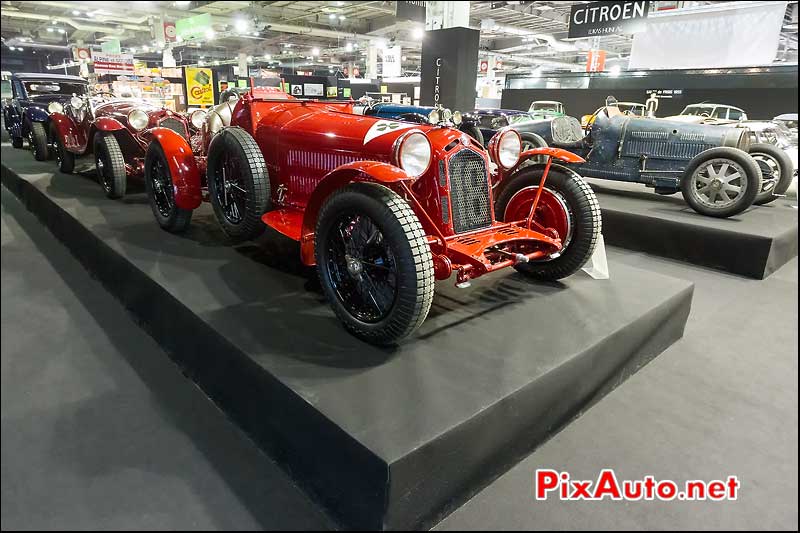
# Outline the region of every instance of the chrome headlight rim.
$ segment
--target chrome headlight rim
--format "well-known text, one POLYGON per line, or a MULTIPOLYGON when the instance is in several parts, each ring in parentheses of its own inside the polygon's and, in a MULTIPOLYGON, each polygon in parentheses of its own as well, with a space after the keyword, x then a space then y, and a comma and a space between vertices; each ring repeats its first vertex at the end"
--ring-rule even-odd
POLYGON ((48 113, 63 113, 64 107, 63 109, 63 105, 59 102, 55 101, 49 103, 47 109, 48 113))
POLYGON ((522 146, 521 137, 518 132, 512 129, 508 129, 500 134, 494 148, 496 163, 501 167, 506 170, 513 168, 519 161, 522 146), (509 147, 508 143, 512 143, 509 147))
POLYGON ((189 118, 190 123, 193 127, 200 130, 205 121, 207 116, 207 112, 203 109, 196 109, 190 113, 189 118))
POLYGON ((81 109, 84 105, 84 101, 85 102, 83 98, 76 96, 72 96, 74 97, 71 97, 69 102, 71 107, 76 110, 77 110, 81 109))
POLYGON ((144 111, 140 109, 134 109, 128 113, 127 118, 129 126, 133 129, 138 132, 146 129, 149 124, 149 115, 144 111))
POLYGON ((463 121, 463 114, 459 111, 453 111, 452 116, 452 122, 457 126, 461 125, 463 121))
POLYGON ((441 111, 441 117, 444 122, 448 122, 452 119, 453 115, 452 111, 448 108, 443 108, 441 111))
POLYGON ((413 129, 406 132, 395 141, 393 152, 393 158, 396 165, 412 178, 418 178, 424 175, 429 169, 433 160, 433 149, 429 139, 425 133, 418 129, 413 129), (418 138, 421 143, 424 139, 424 144, 427 149, 427 160, 424 165, 417 165, 416 168, 406 168, 411 166, 404 164, 404 156, 409 153, 408 150, 413 147, 408 142, 417 142, 418 138))
POLYGON ((439 123, 441 119, 441 115, 438 109, 434 109, 429 112, 428 117, 428 122, 431 124, 437 124, 439 123))

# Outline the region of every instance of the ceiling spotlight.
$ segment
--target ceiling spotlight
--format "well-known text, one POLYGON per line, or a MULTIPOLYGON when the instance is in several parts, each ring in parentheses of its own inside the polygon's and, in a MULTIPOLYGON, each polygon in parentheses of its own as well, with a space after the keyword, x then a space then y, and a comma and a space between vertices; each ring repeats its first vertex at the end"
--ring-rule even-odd
POLYGON ((67 33, 66 32, 66 30, 62 28, 58 28, 58 33, 63 34, 67 33))
POLYGON ((50 32, 51 33, 55 31, 52 27, 47 27, 47 32, 50 32))
POLYGON ((80 11, 76 10, 73 10, 72 13, 74 16, 78 16, 80 15, 80 11))
POLYGON ((205 33, 205 37, 210 40, 215 38, 215 34, 216 35, 214 30, 209 28, 205 33))
POLYGON ((131 47, 133 48, 130 48, 130 53, 136 53, 136 49, 137 50, 135 47, 131 47))
POLYGON ((247 56, 247 58, 246 58, 248 62, 252 62, 253 60, 253 56, 247 56))
POLYGON ((51 24, 54 25, 58 24, 57 23, 57 21, 55 20, 51 20, 51 24))
POLYGON ((620 65, 614 65, 610 67, 608 72, 610 76, 615 77, 619 76, 621 72, 621 68, 620 65))
POLYGON ((176 42, 183 42, 183 40, 182 36, 178 35, 176 37, 176 42))
POLYGON ((266 61, 270 61, 272 58, 273 57, 269 54, 266 54, 264 57, 264 58, 266 61))
POLYGON ((343 15, 343 14, 338 16, 339 20, 345 20, 347 16, 343 15))
POLYGON ((412 37, 415 39, 422 39, 424 36, 424 30, 421 28, 415 28, 412 33, 412 37))
POLYGON ((175 5, 178 6, 185 6, 191 3, 189 2, 191 1, 175 1, 175 5))
POLYGON ((205 59, 205 57, 206 56, 202 55, 200 56, 199 57, 200 61, 201 60, 205 59))
POLYGON ((149 47, 146 45, 145 44, 142 48, 142 51, 145 52, 149 52, 149 47))
POLYGON ((311 52, 312 56, 319 56, 320 54, 320 49, 318 48, 313 48, 311 52))
POLYGON ((348 42, 347 44, 346 42, 345 50, 348 52, 352 52, 353 48, 353 44, 348 42))
POLYGON ((331 20, 335 20, 337 17, 337 15, 333 13, 329 14, 329 19, 331 20))
POLYGON ((247 31, 248 27, 249 24, 247 20, 240 18, 235 21, 235 27, 238 32, 243 33, 247 31))
POLYGON ((218 65, 221 63, 217 60, 215 60, 214 62, 213 60, 213 65, 218 65))
POLYGON ((86 16, 90 18, 94 17, 96 13, 87 11, 86 14, 86 16))
POLYGON ((403 61, 407 61, 407 56, 403 55, 405 56, 402 56, 401 60, 403 61))

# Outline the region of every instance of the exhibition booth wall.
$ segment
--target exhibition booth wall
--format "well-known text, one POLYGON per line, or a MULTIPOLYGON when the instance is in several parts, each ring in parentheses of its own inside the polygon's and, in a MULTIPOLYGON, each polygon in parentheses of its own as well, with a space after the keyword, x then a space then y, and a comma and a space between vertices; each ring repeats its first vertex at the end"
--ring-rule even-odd
POLYGON ((651 91, 673 91, 670 98, 660 97, 657 116, 668 116, 678 114, 688 104, 710 102, 735 106, 744 109, 751 119, 771 118, 778 115, 797 111, 797 66, 781 67, 759 67, 750 69, 671 71, 633 73, 618 76, 565 73, 560 75, 550 74, 541 78, 531 78, 527 76, 508 76, 501 100, 501 108, 527 110, 534 100, 556 100, 563 103, 568 114, 579 117, 593 112, 604 103, 606 96, 613 95, 620 101, 645 103, 651 91))

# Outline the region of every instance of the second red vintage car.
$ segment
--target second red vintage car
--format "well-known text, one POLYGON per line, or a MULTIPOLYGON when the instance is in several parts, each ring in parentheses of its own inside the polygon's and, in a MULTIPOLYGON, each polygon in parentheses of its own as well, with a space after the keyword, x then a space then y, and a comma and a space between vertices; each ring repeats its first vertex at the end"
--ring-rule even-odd
POLYGON ((486 151, 465 133, 451 128, 394 121, 352 114, 352 104, 302 100, 276 94, 270 99, 258 99, 246 94, 240 101, 223 103, 208 114, 201 134, 190 140, 169 128, 154 128, 145 163, 145 183, 155 216, 162 227, 172 232, 184 231, 202 200, 209 199, 224 231, 235 240, 253 238, 269 226, 299 243, 302 263, 316 266, 323 289, 336 315, 350 332, 371 343, 390 344, 411 334, 424 320, 433 300, 434 281, 456 275, 456 284, 464 288, 473 278, 511 266, 527 276, 542 280, 556 280, 576 272, 592 255, 602 225, 596 197, 584 181, 557 161, 580 162, 580 158, 562 149, 542 148, 521 153, 520 135, 509 129, 497 133, 486 151), (532 157, 545 156, 547 163, 525 166, 532 157))
POLYGON ((193 123, 200 127, 206 114, 201 109, 188 117, 165 108, 137 100, 116 98, 110 93, 96 94, 91 97, 75 97, 64 108, 62 113, 51 113, 51 134, 59 167, 62 172, 71 173, 75 165, 75 158, 83 155, 94 154, 97 176, 109 198, 119 198, 125 195, 128 177, 139 177, 143 174, 145 153, 152 139, 151 129, 158 126, 168 128, 188 140, 194 130, 193 123))

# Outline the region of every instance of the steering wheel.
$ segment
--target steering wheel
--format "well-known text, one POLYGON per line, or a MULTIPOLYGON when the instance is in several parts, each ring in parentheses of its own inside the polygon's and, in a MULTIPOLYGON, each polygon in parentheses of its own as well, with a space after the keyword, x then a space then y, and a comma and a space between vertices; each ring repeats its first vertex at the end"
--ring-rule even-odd
POLYGON ((710 114, 706 112, 704 112, 700 114, 701 117, 710 118, 710 114))
POLYGON ((232 88, 229 88, 220 93, 220 103, 226 103, 232 100, 237 100, 240 98, 240 94, 232 88))

